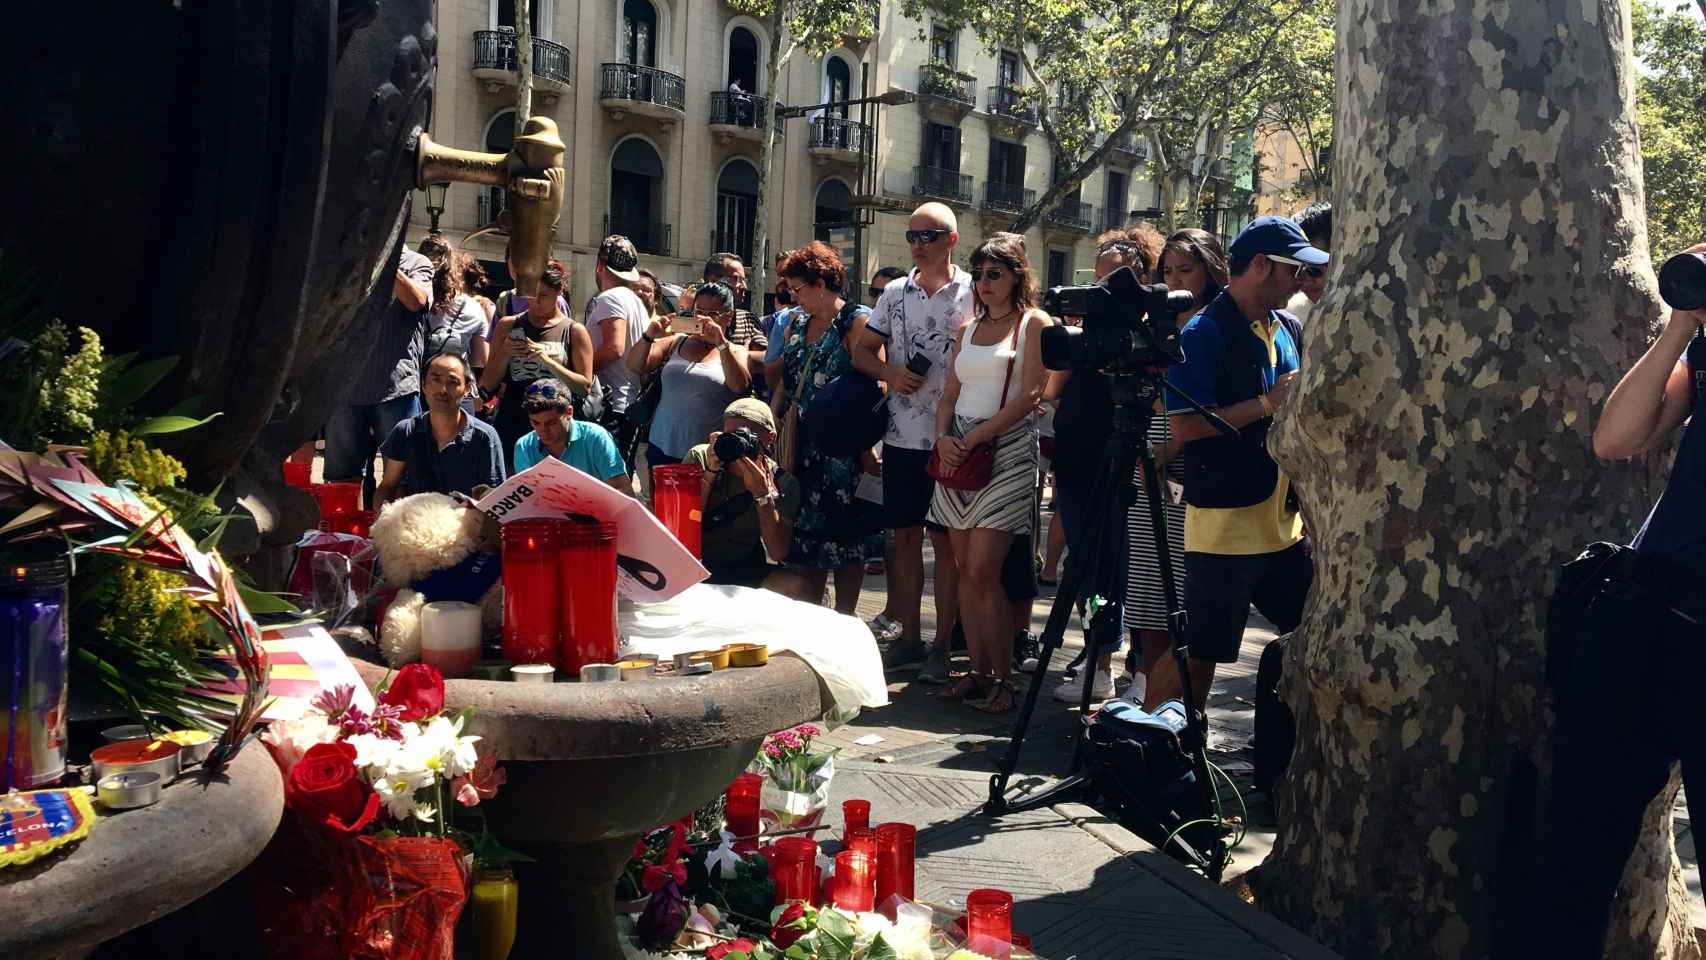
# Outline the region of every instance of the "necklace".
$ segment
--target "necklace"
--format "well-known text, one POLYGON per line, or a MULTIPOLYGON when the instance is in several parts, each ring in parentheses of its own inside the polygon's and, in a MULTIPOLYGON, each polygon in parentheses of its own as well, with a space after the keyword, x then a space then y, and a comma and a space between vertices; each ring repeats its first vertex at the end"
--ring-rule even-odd
POLYGON ((988 322, 1002 322, 1013 316, 1018 310, 1017 306, 999 317, 987 317, 984 319, 988 322))

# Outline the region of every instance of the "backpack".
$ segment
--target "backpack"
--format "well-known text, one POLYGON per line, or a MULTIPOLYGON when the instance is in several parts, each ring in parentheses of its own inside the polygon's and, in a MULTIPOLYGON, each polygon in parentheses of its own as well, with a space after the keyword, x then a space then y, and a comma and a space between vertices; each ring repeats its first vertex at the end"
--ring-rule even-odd
POLYGON ((1296 729, 1294 714, 1279 696, 1279 686, 1283 673, 1284 657, 1291 638, 1289 634, 1267 643, 1260 656, 1256 679, 1253 740, 1254 764, 1253 780, 1256 789, 1271 795, 1274 787, 1286 770, 1295 747, 1296 729))

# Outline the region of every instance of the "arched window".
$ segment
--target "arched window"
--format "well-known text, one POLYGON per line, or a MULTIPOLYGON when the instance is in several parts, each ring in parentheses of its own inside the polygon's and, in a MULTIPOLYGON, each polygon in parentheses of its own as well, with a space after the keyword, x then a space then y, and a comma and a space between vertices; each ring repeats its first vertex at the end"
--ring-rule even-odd
POLYGON ((718 251, 734 252, 749 264, 753 262, 756 202, 759 191, 759 178, 756 168, 748 161, 737 158, 725 165, 718 177, 717 186, 716 226, 713 246, 718 251))
POLYGON ((737 26, 730 31, 728 40, 726 84, 738 83, 744 93, 755 94, 760 93, 759 58, 759 43, 757 37, 748 28, 737 26))
POLYGON ((827 111, 828 115, 846 119, 848 115, 847 101, 851 95, 851 72, 846 60, 837 56, 829 56, 826 61, 826 102, 839 105, 830 107, 827 111))
POLYGON ((640 252, 666 255, 669 245, 663 221, 663 165, 655 148, 642 138, 631 137, 619 144, 611 158, 610 197, 607 232, 625 235, 633 241, 640 252))
MULTIPOLYGON (((515 136, 515 110, 507 109, 495 114, 487 126, 484 143, 485 150, 490 153, 507 154, 513 145, 515 136)), ((499 213, 504 209, 505 193, 501 187, 482 187, 476 195, 478 225, 484 227, 496 220, 499 213)))
POLYGON ((817 190, 815 199, 814 238, 833 245, 832 232, 851 228, 855 221, 849 188, 842 180, 831 178, 824 181, 817 190))
POLYGON ((622 46, 623 60, 628 63, 645 66, 656 66, 656 56, 658 17, 655 9, 648 0, 625 0, 622 9, 622 46))

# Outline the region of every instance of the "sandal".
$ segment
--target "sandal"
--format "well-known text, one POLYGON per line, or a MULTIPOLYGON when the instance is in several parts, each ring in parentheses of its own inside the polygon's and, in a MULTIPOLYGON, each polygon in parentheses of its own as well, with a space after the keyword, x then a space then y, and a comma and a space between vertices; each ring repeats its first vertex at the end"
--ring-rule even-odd
POLYGON ((1017 690, 1013 683, 1007 679, 998 679, 994 683, 985 699, 972 704, 979 711, 990 714, 1004 714, 1014 708, 1017 690))
POLYGON ((967 673, 950 685, 931 695, 935 699, 947 701, 964 701, 983 692, 982 680, 974 673, 967 673))

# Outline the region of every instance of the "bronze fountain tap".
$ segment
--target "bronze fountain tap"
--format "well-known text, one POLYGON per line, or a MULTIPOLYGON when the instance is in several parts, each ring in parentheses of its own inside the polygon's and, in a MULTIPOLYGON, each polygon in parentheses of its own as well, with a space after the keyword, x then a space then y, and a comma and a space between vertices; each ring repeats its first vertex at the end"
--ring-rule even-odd
POLYGON ((506 206, 494 224, 483 226, 475 235, 497 228, 510 234, 510 256, 516 289, 522 296, 535 297, 542 273, 551 254, 551 245, 564 200, 566 178, 565 147, 554 121, 541 115, 526 119, 508 154, 495 154, 461 150, 434 143, 425 132, 420 133, 417 151, 416 186, 423 190, 428 183, 460 182, 499 187, 506 191, 506 206))

